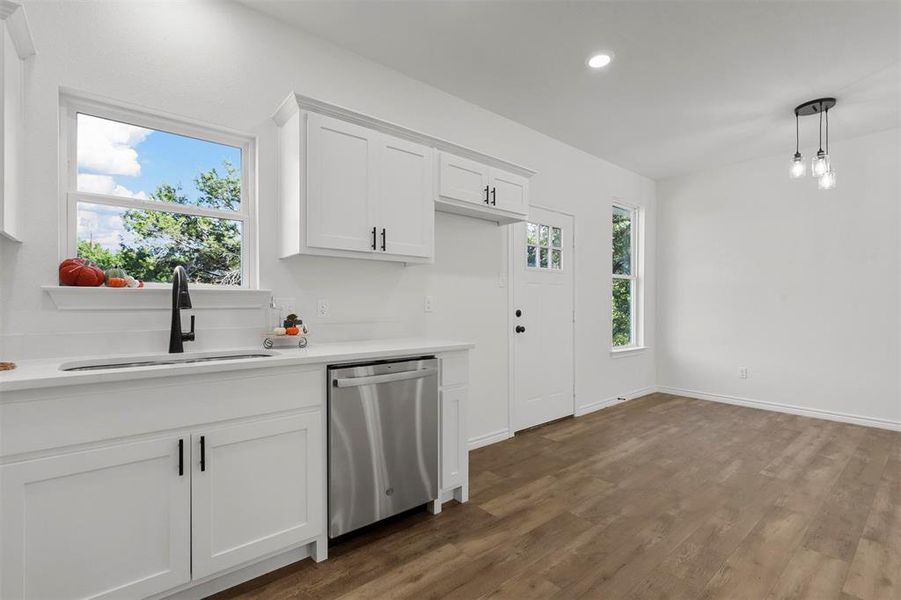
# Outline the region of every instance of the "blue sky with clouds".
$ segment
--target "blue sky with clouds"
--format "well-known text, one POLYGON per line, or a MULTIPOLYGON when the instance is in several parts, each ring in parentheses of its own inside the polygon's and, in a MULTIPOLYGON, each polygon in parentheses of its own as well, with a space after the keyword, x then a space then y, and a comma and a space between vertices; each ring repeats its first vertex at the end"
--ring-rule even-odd
MULTIPOLYGON (((223 173, 223 162, 227 160, 240 171, 241 161, 241 149, 160 131, 151 130, 86 115, 78 115, 78 187, 80 191, 148 199, 161 182, 181 186, 182 194, 192 201, 200 195, 193 181, 198 174, 213 167, 223 173)), ((83 204, 79 207, 78 222, 78 239, 90 239, 110 249, 118 248, 120 237, 125 235, 121 219, 122 209, 98 205, 83 204)))

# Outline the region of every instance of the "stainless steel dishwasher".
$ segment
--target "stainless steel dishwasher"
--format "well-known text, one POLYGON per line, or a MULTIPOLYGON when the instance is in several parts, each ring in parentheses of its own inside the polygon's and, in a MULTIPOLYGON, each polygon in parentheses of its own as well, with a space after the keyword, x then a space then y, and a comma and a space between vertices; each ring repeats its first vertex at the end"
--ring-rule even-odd
POLYGON ((438 422, 438 360, 429 358, 332 367, 328 371, 329 384, 328 479, 329 537, 333 538, 438 498, 438 422))

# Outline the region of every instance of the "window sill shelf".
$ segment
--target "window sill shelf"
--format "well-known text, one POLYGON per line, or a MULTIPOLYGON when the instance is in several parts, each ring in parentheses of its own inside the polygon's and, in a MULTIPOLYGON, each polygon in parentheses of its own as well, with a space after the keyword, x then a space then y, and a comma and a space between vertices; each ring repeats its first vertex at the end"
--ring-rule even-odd
POLYGON ((633 356, 644 352, 649 350, 650 348, 646 346, 631 346, 633 347, 628 347, 616 349, 611 349, 610 354, 611 358, 624 358, 629 356, 633 356))
MULTIPOLYGON (((41 286, 43 290, 49 295, 58 310, 171 310, 172 292, 170 286, 136 288, 81 287, 73 286, 41 286)), ((189 289, 194 309, 260 309, 269 305, 271 290, 229 289, 221 289, 197 287, 189 289)))

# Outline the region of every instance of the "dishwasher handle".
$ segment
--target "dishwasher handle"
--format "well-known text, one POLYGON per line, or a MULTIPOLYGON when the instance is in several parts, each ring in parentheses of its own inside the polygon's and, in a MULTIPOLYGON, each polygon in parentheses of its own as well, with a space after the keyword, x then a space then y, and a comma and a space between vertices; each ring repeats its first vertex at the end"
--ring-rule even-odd
POLYGON ((377 375, 334 379, 334 386, 339 388, 356 387, 361 386, 424 378, 438 373, 438 368, 426 368, 411 371, 407 371, 377 375))

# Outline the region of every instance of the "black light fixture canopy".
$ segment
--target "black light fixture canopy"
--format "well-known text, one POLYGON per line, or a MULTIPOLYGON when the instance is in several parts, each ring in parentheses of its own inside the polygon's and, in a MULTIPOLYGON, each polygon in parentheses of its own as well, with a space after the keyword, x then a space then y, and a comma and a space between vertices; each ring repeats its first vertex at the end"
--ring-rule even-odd
POLYGON ((832 108, 836 105, 836 99, 831 97, 827 98, 821 98, 805 102, 797 106, 794 110, 796 116, 806 116, 813 115, 824 112, 832 108))

